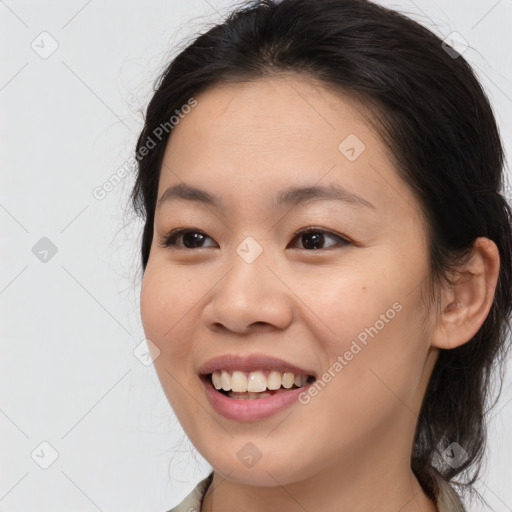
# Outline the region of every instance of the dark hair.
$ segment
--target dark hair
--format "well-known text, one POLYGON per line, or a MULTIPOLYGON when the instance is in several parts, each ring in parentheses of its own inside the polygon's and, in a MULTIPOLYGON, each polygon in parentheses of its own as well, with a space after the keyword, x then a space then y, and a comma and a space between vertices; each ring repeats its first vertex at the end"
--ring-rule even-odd
POLYGON ((508 347, 507 336, 512 305, 512 212, 503 192, 503 150, 497 126, 487 97, 467 62, 429 30, 403 15, 365 0, 255 0, 239 6, 221 23, 199 36, 175 57, 160 77, 146 112, 145 124, 137 143, 138 174, 131 197, 135 212, 145 220, 142 238, 142 269, 146 268, 153 235, 153 225, 159 178, 166 143, 172 131, 168 130, 151 151, 140 152, 156 133, 190 98, 213 86, 231 82, 255 80, 288 72, 298 73, 355 98, 368 113, 388 148, 399 174, 418 197, 427 225, 431 274, 428 310, 435 302, 434 286, 445 281, 469 253, 476 237, 488 237, 498 246, 500 258, 500 271, 493 304, 484 324, 470 341, 449 351, 441 349, 426 392, 418 420, 410 466, 426 488, 433 468, 447 481, 464 471, 467 482, 454 482, 470 489, 480 471, 486 442, 485 408, 489 399, 494 365, 499 366, 501 379, 508 347), (438 452, 456 441, 467 453, 467 459, 458 467, 444 466, 438 452))

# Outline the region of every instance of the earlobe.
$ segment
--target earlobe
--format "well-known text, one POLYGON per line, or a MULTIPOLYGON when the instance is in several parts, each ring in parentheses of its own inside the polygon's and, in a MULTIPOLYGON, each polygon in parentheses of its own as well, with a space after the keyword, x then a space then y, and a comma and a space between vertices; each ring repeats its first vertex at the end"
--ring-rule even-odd
POLYGON ((489 312, 493 302, 499 274, 500 261, 498 248, 492 240, 480 236, 474 242, 472 252, 466 263, 460 267, 451 287, 442 289, 440 299, 440 307, 433 334, 432 345, 438 348, 449 349, 457 347, 469 341, 478 331, 484 322, 489 312))

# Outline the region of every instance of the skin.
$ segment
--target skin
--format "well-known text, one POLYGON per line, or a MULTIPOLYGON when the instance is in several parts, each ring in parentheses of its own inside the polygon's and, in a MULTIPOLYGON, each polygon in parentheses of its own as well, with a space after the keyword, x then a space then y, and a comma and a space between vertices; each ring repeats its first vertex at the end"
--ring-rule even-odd
POLYGON ((466 269, 469 277, 456 286, 440 290, 440 306, 427 313, 422 297, 429 273, 425 225, 420 206, 412 191, 400 178, 381 139, 365 121, 353 100, 298 76, 282 75, 245 83, 223 84, 197 96, 198 105, 175 126, 167 145, 158 188, 158 199, 169 186, 186 183, 223 197, 222 209, 179 198, 156 208, 153 242, 141 289, 141 313, 145 334, 161 351, 154 364, 164 390, 177 417, 194 446, 214 468, 214 478, 200 511, 356 511, 432 512, 438 509, 423 491, 410 468, 411 451, 419 409, 440 348, 452 348, 468 341, 483 323, 492 303, 499 266, 498 252, 493 242, 479 238, 466 269), (352 341, 398 301, 402 308, 307 405, 297 403, 268 418, 251 423, 225 419, 210 406, 197 373, 200 366, 213 357, 230 353, 272 355, 321 375, 350 348, 352 341), (267 203, 279 191, 293 185, 319 185, 336 182, 375 206, 321 199, 273 211, 267 203), (191 250, 179 236, 176 249, 158 244, 171 230, 185 226, 208 235, 191 250), (250 235, 264 248, 262 254, 250 265, 237 254, 236 247, 250 235), (353 133, 365 144, 365 150, 352 162, 338 150, 339 143, 353 133), (236 453, 249 441, 261 452, 261 459, 250 468, 241 463, 236 453), (316 244, 319 249, 305 249, 312 236, 294 236, 295 231, 312 226, 330 232, 316 244), (336 234, 354 242, 343 245, 336 234))

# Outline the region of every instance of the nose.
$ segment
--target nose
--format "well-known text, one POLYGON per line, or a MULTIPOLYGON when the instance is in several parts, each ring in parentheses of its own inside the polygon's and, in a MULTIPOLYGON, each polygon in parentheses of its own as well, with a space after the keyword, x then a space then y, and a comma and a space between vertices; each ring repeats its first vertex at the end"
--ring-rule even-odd
POLYGON ((247 261, 233 250, 234 254, 229 259, 227 270, 224 275, 213 288, 211 297, 203 312, 204 318, 208 328, 214 331, 227 330, 240 334, 248 334, 256 331, 260 332, 286 328, 291 323, 293 316, 293 302, 292 293, 286 285, 275 264, 271 262, 264 251, 252 262, 247 261))

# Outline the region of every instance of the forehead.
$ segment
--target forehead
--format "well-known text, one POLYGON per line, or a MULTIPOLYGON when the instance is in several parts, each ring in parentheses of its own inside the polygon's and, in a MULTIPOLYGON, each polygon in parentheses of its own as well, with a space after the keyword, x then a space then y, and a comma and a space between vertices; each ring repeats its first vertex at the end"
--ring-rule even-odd
MULTIPOLYGON (((196 136, 201 143, 218 142, 237 142, 249 151, 278 148, 301 150, 313 149, 313 145, 336 150, 342 133, 356 133, 362 138, 368 138, 372 132, 360 112, 361 106, 354 98, 332 90, 298 75, 286 75, 244 82, 221 84, 207 90, 197 97, 198 106, 184 118, 188 121, 180 122, 173 130, 173 138, 181 138, 179 134, 186 128, 187 137, 196 136), (308 145, 302 148, 297 146, 297 142, 310 141, 308 145)), ((379 138, 374 133, 375 143, 380 143, 379 138)))
MULTIPOLYGON (((242 194, 245 199, 262 195, 268 196, 293 184, 299 186, 324 185, 328 182, 338 184, 378 207, 397 206, 397 194, 403 197, 411 193, 398 175, 389 157, 389 150, 361 113, 360 105, 352 98, 300 77, 280 76, 247 82, 224 84, 209 89, 196 97, 197 105, 173 129, 164 156, 158 194, 159 199, 169 186, 185 182, 224 195, 242 194)), ((401 204, 415 201, 412 197, 401 204)))

